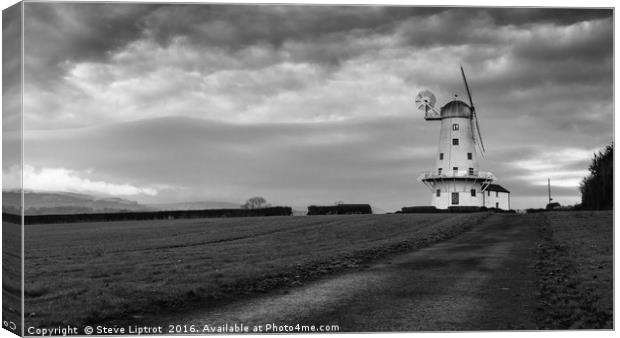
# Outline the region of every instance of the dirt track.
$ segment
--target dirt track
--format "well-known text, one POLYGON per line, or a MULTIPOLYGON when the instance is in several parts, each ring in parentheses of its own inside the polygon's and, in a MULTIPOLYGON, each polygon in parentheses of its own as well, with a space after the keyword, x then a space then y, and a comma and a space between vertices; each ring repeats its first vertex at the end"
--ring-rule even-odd
POLYGON ((343 273, 292 289, 276 291, 262 296, 239 301, 214 309, 174 315, 157 319, 160 324, 194 324, 201 329, 206 325, 243 324, 249 326, 270 324, 285 325, 312 325, 337 324, 340 331, 370 332, 375 331, 419 331, 536 329, 534 316, 535 308, 536 277, 532 268, 537 237, 535 224, 524 221, 524 215, 497 215, 490 217, 469 231, 452 239, 421 250, 383 260, 358 271, 343 273))

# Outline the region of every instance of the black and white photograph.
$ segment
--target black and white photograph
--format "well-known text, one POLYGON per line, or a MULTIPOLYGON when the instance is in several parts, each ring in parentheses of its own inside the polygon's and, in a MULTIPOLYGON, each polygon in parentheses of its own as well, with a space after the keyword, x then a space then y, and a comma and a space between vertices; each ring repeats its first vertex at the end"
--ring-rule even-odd
POLYGON ((393 4, 71 1, 24 1, 2 6, 2 317, 4 333, 29 336, 399 333, 470 331, 614 331, 614 7, 500 7, 393 4))

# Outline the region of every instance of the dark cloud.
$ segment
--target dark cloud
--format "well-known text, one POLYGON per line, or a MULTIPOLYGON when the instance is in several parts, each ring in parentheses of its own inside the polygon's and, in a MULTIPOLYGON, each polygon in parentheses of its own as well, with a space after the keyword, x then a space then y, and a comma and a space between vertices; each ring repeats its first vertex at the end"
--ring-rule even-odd
POLYGON ((311 40, 329 35, 360 30, 369 33, 385 33, 394 22, 405 18, 426 15, 431 12, 440 11, 443 9, 403 7, 369 6, 324 6, 302 5, 244 5, 240 6, 222 5, 171 5, 161 7, 146 17, 144 29, 160 42, 165 44, 177 36, 188 37, 195 43, 232 48, 238 48, 257 43, 268 43, 280 47, 286 40, 311 40))
POLYGON ((21 180, 19 174, 12 177, 5 177, 4 172, 19 171, 22 161, 21 134, 22 125, 21 122, 21 102, 22 98, 21 91, 21 71, 22 67, 21 40, 21 27, 22 23, 21 16, 21 2, 3 10, 2 16, 2 112, 2 153, 3 187, 11 186, 16 187, 21 186, 21 180))
POLYGON ((3 96, 8 90, 12 90, 15 84, 21 83, 21 27, 22 23, 21 16, 21 5, 17 4, 2 11, 3 21, 2 27, 3 49, 2 55, 3 61, 3 70, 2 74, 3 88, 3 96))
MULTIPOLYGON (((404 6, 331 6, 297 5, 162 4, 118 3, 27 3, 25 13, 28 18, 26 25, 26 46, 30 54, 46 55, 52 62, 58 62, 65 58, 75 60, 103 58, 108 53, 145 34, 164 45, 178 37, 188 38, 192 43, 236 49, 255 44, 268 43, 279 48, 287 41, 310 42, 323 39, 343 37, 342 33, 373 34, 390 34, 399 29, 402 36, 417 45, 472 44, 478 38, 489 43, 497 42, 499 38, 493 35, 494 26, 548 24, 563 26, 586 21, 611 17, 613 11, 602 9, 488 8, 412 7, 404 6)), ((584 47, 600 47, 596 39, 605 39, 611 32, 605 32, 605 36, 592 36, 584 41, 584 47)), ((534 48, 528 52, 546 53, 547 49, 534 48)))
MULTIPOLYGON (((424 46, 467 45, 479 48, 481 46, 499 44, 507 38, 506 34, 508 30, 519 29, 522 25, 532 29, 535 25, 548 25, 552 27, 561 27, 592 20, 603 19, 611 20, 613 12, 609 10, 572 9, 526 8, 482 8, 469 7, 465 8, 452 8, 423 17, 410 17, 400 23, 396 23, 397 31, 402 38, 413 46, 424 46)), ((539 57, 544 57, 546 53, 550 53, 547 48, 536 48, 537 41, 533 41, 531 45, 527 45, 524 52, 531 53, 540 53, 539 57)), ((600 48, 601 46, 599 42, 586 40, 582 42, 592 47, 600 48)), ((606 32, 603 37, 596 35, 595 39, 606 39, 611 32, 606 32)), ((566 51, 561 48, 555 48, 551 50, 560 53, 566 51)), ((569 43, 563 47, 567 48, 576 48, 569 43)), ((608 24, 605 28, 611 30, 608 24)), ((602 46, 606 48, 611 48, 607 45, 602 46)), ((586 51, 585 55, 590 56, 586 51)))
POLYGON ((267 43, 280 47, 285 41, 292 40, 309 42, 331 36, 337 37, 344 33, 375 34, 391 34, 400 26, 402 35, 418 45, 472 44, 472 37, 481 36, 481 41, 494 42, 498 40, 492 36, 493 25, 504 26, 514 25, 549 24, 569 25, 574 23, 603 18, 611 18, 612 10, 581 9, 509 8, 474 8, 383 6, 326 6, 304 5, 256 5, 236 6, 215 4, 199 6, 191 5, 174 5, 162 6, 145 17, 144 29, 160 42, 164 44, 179 36, 189 37, 193 42, 229 48, 238 48, 257 43, 267 43))
POLYGON ((580 22, 570 26, 544 26, 538 29, 543 33, 547 30, 549 34, 534 34, 528 39, 520 43, 514 50, 515 57, 527 61, 531 60, 538 61, 553 61, 562 60, 566 62, 577 60, 578 61, 594 62, 604 60, 609 58, 613 50, 613 45, 609 43, 613 38, 613 18, 606 18, 597 20, 580 22))
MULTIPOLYGON (((21 26, 22 22, 20 13, 21 11, 21 2, 3 10, 2 15, 2 121, 2 166, 3 172, 14 170, 20 167, 22 161, 21 146, 21 111, 20 107, 21 99, 21 26)), ((3 177, 3 186, 20 186, 21 180, 17 177, 13 178, 3 177)))
POLYGON ((613 9, 591 8, 540 8, 498 8, 478 9, 488 14, 492 18, 494 23, 501 26, 508 25, 527 25, 543 23, 562 25, 568 25, 580 22, 613 17, 613 9))
MULTIPOLYGON (((461 61, 471 66, 473 71, 485 72, 485 62, 495 62, 498 55, 487 50, 496 50, 498 45, 511 44, 512 67, 499 75, 514 86, 529 85, 536 78, 528 75, 534 70, 548 81, 561 81, 579 78, 600 79, 600 69, 584 69, 582 73, 570 60, 578 59, 597 66, 602 60, 611 63, 611 10, 569 9, 417 7, 395 6, 231 5, 162 4, 30 3, 27 10, 26 35, 29 74, 37 79, 45 79, 47 73, 62 65, 64 61, 99 60, 109 57, 112 52, 139 38, 154 39, 165 47, 178 38, 184 38, 187 44, 222 49, 229 54, 250 46, 266 46, 282 53, 267 61, 272 64, 285 60, 296 62, 308 61, 329 66, 361 55, 366 52, 386 47, 375 43, 358 43, 364 39, 393 37, 394 43, 407 42, 415 49, 432 46, 470 46, 461 61), (532 30, 531 37, 512 41, 510 33, 512 25, 528 25, 527 30, 532 30), (558 38, 557 34, 546 35, 556 29, 579 23, 585 24, 558 38), (550 25, 538 35, 533 26, 550 25)), ((489 79, 493 87, 496 79, 489 79)))
POLYGON ((39 56, 46 58, 45 66, 57 66, 64 61, 105 60, 110 53, 141 37, 151 38, 165 47, 177 38, 184 38, 191 44, 220 48, 233 51, 255 44, 267 44, 279 48, 287 41, 311 42, 317 39, 327 40, 343 38, 342 33, 374 34, 390 33, 393 22, 406 18, 416 17, 446 10, 439 8, 391 7, 381 6, 342 6, 189 4, 91 3, 28 3, 26 7, 26 48, 34 66, 39 56))
POLYGON ((75 3, 66 3, 26 2, 24 6, 24 43, 26 70, 29 78, 38 82, 55 81, 61 75, 66 62, 77 62, 87 60, 103 61, 107 59, 111 53, 139 37, 142 33, 140 26, 142 16, 160 6, 155 4, 75 3))
POLYGON ((59 3, 31 2, 25 4, 24 14, 27 19, 25 23, 25 33, 27 37, 25 44, 27 54, 40 56, 57 62, 67 58, 76 61, 91 59, 99 60, 106 57, 108 53, 124 46, 127 42, 135 39, 141 35, 142 31, 141 27, 142 17, 146 14, 157 9, 161 5, 151 4, 127 3, 116 4, 112 3, 59 3))
MULTIPOLYGON (((4 10, 2 14, 3 18, 2 31, 2 95, 3 99, 2 108, 2 131, 15 131, 21 129, 21 112, 20 108, 21 102, 21 72, 22 66, 21 39, 21 28, 22 24, 21 15, 21 4, 17 4, 4 10)), ((18 162, 18 158, 12 156, 2 155, 6 162, 18 162)))

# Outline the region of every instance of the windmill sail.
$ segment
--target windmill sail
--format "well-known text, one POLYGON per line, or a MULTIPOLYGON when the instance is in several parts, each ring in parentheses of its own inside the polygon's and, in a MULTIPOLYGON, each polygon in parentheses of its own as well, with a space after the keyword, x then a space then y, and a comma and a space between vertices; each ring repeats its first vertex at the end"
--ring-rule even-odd
MULTIPOLYGON (((474 124, 474 128, 475 126, 477 136, 478 144, 481 149, 481 153, 482 155, 485 151, 484 145, 483 143, 481 134, 477 117, 471 94, 466 78, 462 65, 461 66, 461 72, 468 97, 472 113, 472 117, 475 123, 474 124)), ((472 138, 473 137, 476 142, 476 138, 473 135, 475 135, 472 129, 472 138)))
POLYGON ((477 133, 479 141, 479 145, 480 145, 482 152, 481 151, 482 155, 485 151, 484 145, 483 143, 479 125, 476 113, 475 114, 475 110, 473 110, 475 123, 475 126, 477 133))

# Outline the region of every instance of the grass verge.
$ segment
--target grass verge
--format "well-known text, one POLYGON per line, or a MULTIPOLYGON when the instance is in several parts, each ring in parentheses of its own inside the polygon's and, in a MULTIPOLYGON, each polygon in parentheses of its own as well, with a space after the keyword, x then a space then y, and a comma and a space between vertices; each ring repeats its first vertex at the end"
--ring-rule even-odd
POLYGON ((600 212, 556 212, 540 214, 537 221, 540 240, 537 247, 537 256, 536 271, 539 279, 540 305, 537 312, 537 320, 541 329, 613 329, 613 214, 610 210, 600 212))

